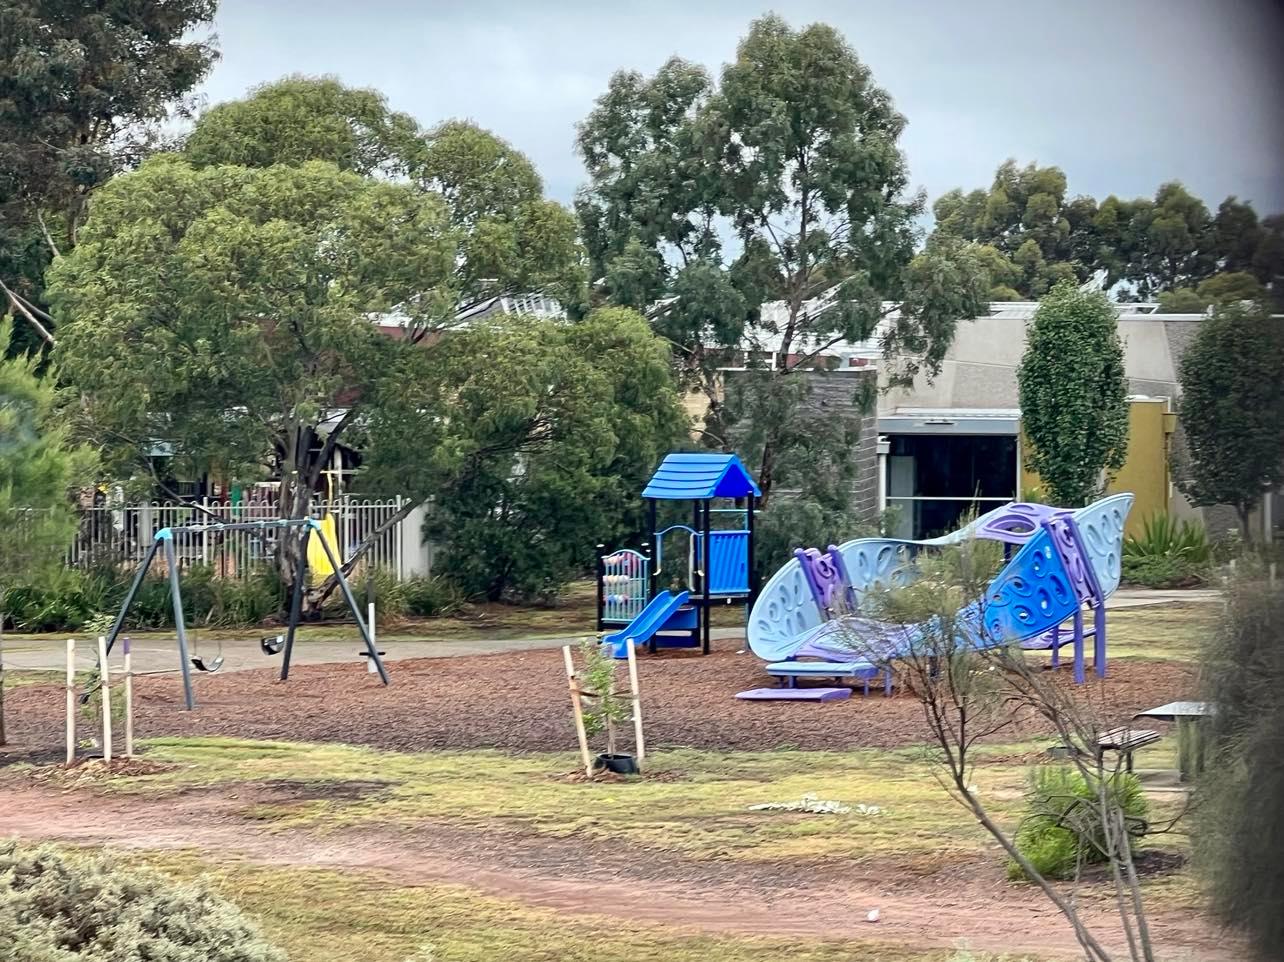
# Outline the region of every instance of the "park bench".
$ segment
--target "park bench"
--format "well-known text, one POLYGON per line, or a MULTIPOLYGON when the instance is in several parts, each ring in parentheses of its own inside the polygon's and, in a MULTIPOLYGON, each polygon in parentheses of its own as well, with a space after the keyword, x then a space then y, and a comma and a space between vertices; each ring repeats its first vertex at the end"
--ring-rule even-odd
POLYGON ((1140 748, 1158 741, 1161 735, 1156 731, 1147 729, 1137 729, 1126 726, 1104 732, 1099 736, 1096 747, 1098 764, 1106 751, 1118 752, 1124 759, 1127 772, 1133 772, 1133 753, 1140 748))

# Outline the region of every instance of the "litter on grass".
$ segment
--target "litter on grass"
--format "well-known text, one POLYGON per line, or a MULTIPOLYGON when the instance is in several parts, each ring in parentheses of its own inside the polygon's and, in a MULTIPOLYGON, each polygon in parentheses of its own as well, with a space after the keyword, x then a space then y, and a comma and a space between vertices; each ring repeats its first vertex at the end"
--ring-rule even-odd
POLYGON ((881 814, 881 807, 874 805, 859 804, 852 806, 835 800, 823 800, 813 793, 807 793, 797 800, 785 802, 762 803, 748 806, 748 811, 770 811, 799 812, 819 814, 843 814, 874 815, 881 814))

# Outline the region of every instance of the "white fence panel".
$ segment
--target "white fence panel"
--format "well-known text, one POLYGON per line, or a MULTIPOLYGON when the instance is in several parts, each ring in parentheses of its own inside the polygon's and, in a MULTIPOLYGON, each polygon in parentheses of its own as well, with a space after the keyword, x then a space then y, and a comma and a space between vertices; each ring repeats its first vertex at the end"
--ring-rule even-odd
MULTIPOLYGON (((268 521, 280 517, 276 503, 265 501, 233 503, 207 501, 196 504, 157 502, 97 505, 80 509, 80 525, 67 555, 67 566, 84 568, 97 564, 140 564, 159 529, 226 522, 268 521)), ((333 545, 341 561, 349 561, 366 539, 375 536, 375 541, 361 565, 385 568, 402 578, 431 571, 433 548, 422 541, 423 512, 416 510, 384 531, 374 534, 404 507, 404 499, 366 499, 350 497, 313 501, 311 516, 320 519, 332 514, 337 544, 333 545)), ((175 531, 174 544, 180 566, 209 565, 224 577, 242 577, 274 562, 280 530, 268 529, 175 531)))

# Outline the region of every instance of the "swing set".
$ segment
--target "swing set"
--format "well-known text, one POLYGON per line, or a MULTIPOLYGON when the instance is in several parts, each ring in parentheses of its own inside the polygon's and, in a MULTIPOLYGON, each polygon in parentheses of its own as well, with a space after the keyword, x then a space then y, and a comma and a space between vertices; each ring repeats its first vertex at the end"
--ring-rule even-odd
POLYGON ((214 658, 206 658, 189 650, 182 599, 178 564, 174 544, 174 535, 245 530, 261 531, 289 529, 303 529, 303 535, 293 586, 288 623, 284 634, 260 639, 261 650, 268 655, 283 653, 280 680, 287 681, 296 629, 301 615, 309 543, 314 531, 336 576, 341 592, 361 635, 367 656, 385 686, 389 683, 387 672, 371 635, 371 627, 363 617, 339 562, 317 519, 303 518, 200 524, 162 528, 157 531, 106 638, 104 657, 110 653, 123 627, 130 606, 157 556, 163 554, 166 567, 177 637, 186 708, 195 709, 191 670, 208 673, 217 672, 224 664, 221 640, 214 658))

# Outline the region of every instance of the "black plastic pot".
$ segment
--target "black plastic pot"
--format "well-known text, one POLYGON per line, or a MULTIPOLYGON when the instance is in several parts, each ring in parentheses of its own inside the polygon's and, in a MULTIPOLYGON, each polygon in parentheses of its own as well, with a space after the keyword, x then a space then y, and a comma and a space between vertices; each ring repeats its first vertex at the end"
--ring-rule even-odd
POLYGON ((629 754, 616 753, 616 754, 601 753, 597 755, 594 764, 595 771, 604 769, 613 773, 629 775, 640 773, 636 758, 629 754))

